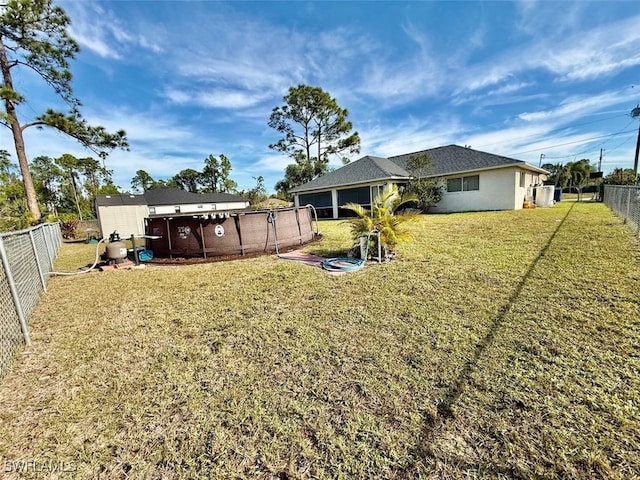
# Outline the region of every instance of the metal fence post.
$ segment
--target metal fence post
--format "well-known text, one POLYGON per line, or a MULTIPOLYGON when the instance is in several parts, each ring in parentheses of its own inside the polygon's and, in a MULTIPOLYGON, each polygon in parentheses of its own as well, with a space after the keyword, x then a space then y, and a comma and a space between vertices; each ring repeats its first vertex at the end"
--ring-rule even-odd
POLYGON ((40 278, 41 284, 44 292, 47 292, 46 283, 43 273, 43 270, 40 261, 37 249, 33 235, 33 230, 29 230, 29 236, 36 264, 40 278))
POLYGON ((55 247, 52 243, 53 238, 49 231, 51 229, 45 226, 42 230, 46 247, 46 251, 49 264, 49 270, 53 267, 54 258, 53 257, 53 252, 55 251, 55 247))
POLYGON ((0 236, 0 254, 7 279, 10 289, 13 301, 20 323, 21 328, 26 345, 30 347, 31 343, 27 324, 13 276, 2 236, 0 236))
POLYGON ((626 224, 628 220, 630 207, 631 203, 631 187, 628 187, 627 192, 626 212, 625 214, 624 223, 626 224))

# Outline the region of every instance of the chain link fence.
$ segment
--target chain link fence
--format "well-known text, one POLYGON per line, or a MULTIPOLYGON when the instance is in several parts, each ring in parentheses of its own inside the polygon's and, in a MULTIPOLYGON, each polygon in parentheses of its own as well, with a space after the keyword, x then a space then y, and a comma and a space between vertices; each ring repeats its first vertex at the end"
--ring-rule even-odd
POLYGON ((622 218, 624 222, 634 229, 637 236, 640 236, 640 186, 624 186, 604 185, 604 203, 608 206, 618 215, 622 218))
POLYGON ((59 223, 41 225, 27 230, 0 234, 0 379, 3 378, 14 359, 18 347, 23 343, 30 344, 28 320, 39 299, 41 292, 46 291, 47 278, 53 266, 53 262, 62 243, 59 223))

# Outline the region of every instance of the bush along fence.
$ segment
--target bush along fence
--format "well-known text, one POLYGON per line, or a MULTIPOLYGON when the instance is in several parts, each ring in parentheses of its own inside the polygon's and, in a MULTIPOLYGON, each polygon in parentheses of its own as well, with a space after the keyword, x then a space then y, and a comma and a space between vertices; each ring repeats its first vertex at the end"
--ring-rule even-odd
POLYGON ((640 236, 640 186, 624 186, 604 185, 604 203, 608 206, 619 216, 623 219, 623 221, 634 229, 636 236, 640 236))
POLYGON ((31 229, 0 234, 0 380, 6 374, 14 359, 19 346, 25 343, 30 346, 28 322, 31 313, 39 301, 40 293, 46 290, 46 284, 56 256, 62 243, 59 223, 41 224, 31 229))

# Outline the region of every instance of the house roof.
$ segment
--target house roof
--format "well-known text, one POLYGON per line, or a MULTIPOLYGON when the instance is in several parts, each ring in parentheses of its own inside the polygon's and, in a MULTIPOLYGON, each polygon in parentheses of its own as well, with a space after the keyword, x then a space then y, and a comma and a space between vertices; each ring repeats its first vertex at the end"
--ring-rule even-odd
POLYGON ((329 188, 338 186, 349 185, 372 182, 378 180, 398 179, 399 180, 407 180, 411 177, 406 170, 390 160, 386 158, 369 156, 365 156, 336 170, 331 171, 300 186, 291 189, 290 193, 297 193, 307 191, 329 188))
POLYGON ((101 194, 96 196, 95 202, 97 206, 109 206, 138 205, 147 205, 143 195, 129 194, 101 194))
POLYGON ((417 155, 427 155, 431 161, 430 167, 417 173, 421 177, 439 177, 478 171, 517 166, 540 173, 549 173, 544 170, 519 160, 455 145, 450 145, 387 158, 367 156, 292 189, 290 193, 297 193, 372 182, 379 180, 409 180, 411 175, 407 170, 407 164, 410 157, 417 155))
POLYGON ((475 171, 517 166, 541 173, 549 173, 544 170, 520 160, 455 145, 450 145, 397 156, 389 157, 389 160, 406 169, 409 158, 418 155, 427 155, 431 161, 430 168, 416 173, 423 177, 434 177, 445 176, 475 171))
POLYGON ((197 204, 208 203, 241 202, 247 202, 246 198, 240 196, 227 193, 194 193, 179 189, 165 186, 162 186, 154 189, 148 190, 143 194, 147 204, 152 206, 157 205, 197 204))

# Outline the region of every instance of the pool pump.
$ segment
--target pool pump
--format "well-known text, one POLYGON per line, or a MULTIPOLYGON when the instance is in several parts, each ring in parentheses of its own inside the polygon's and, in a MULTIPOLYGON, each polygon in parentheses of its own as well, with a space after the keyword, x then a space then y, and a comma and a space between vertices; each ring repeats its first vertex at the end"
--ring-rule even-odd
POLYGON ((128 252, 126 244, 121 240, 119 235, 115 230, 109 237, 109 242, 106 247, 106 259, 109 265, 118 264, 123 263, 128 261, 128 252))

